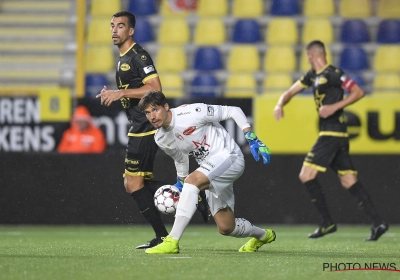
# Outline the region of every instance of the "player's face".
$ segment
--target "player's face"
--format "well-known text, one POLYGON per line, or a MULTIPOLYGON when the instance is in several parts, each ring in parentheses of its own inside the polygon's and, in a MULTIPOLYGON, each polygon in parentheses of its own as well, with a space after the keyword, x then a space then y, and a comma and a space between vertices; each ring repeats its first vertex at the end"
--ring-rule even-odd
POLYGON ((167 128, 170 124, 170 121, 168 113, 169 108, 168 104, 163 105, 165 106, 155 105, 153 106, 151 105, 146 108, 145 108, 144 112, 146 116, 146 117, 153 126, 157 129, 161 127, 167 128))
POLYGON ((132 38, 134 32, 134 28, 129 28, 128 19, 128 18, 123 16, 121 17, 113 17, 111 21, 111 28, 112 38, 114 45, 120 46, 124 44, 124 43, 132 38))

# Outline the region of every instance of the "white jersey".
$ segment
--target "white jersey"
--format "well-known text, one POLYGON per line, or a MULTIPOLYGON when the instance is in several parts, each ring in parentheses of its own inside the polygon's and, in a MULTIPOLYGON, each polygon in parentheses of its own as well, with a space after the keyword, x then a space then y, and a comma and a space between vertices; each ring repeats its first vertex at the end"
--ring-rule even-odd
POLYGON ((193 156, 199 165, 210 157, 220 152, 234 153, 242 155, 240 148, 226 130, 219 122, 231 118, 233 118, 240 128, 250 127, 245 116, 240 108, 231 106, 209 105, 201 103, 184 105, 171 109, 172 119, 169 128, 159 128, 155 135, 155 140, 157 144, 163 151, 174 159, 177 171, 177 175, 181 177, 187 177, 189 170, 189 155, 193 156))

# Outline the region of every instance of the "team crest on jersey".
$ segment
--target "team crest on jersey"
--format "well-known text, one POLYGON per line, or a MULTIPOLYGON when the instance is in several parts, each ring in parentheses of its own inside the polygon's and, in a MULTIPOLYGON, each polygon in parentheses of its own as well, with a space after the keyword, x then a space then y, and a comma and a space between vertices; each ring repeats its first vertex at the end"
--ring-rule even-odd
POLYGON ((202 142, 192 141, 195 146, 195 148, 189 154, 193 156, 197 162, 202 162, 209 154, 209 150, 210 146, 207 142, 206 144, 206 135, 204 135, 202 142))
POLYGON ((142 60, 146 60, 148 58, 144 55, 142 55, 141 58, 142 60))
POLYGON ((130 106, 130 100, 131 99, 127 98, 124 97, 120 99, 121 103, 123 108, 129 108, 130 106))
POLYGON ((121 65, 120 68, 122 71, 128 71, 130 69, 130 65, 126 63, 125 63, 121 65))
POLYGON ((183 131, 183 134, 186 136, 190 135, 196 130, 196 126, 192 126, 183 131))
POLYGON ((179 140, 183 140, 183 136, 178 133, 175 134, 175 135, 179 140))

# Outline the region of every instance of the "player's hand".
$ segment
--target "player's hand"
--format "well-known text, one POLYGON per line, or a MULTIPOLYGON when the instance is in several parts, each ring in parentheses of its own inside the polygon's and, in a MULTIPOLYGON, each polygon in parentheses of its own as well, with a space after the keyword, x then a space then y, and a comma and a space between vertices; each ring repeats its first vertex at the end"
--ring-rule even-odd
POLYGON ((183 187, 184 181, 182 180, 178 177, 177 178, 177 184, 176 182, 174 186, 178 188, 181 193, 183 187))
POLYGON ((336 108, 332 105, 324 105, 319 108, 319 113, 320 117, 325 118, 327 118, 332 115, 336 112, 336 108))
POLYGON ((284 114, 282 106, 278 105, 276 105, 274 109, 274 116, 277 121, 281 120, 280 119, 284 117, 284 114))
POLYGON ((251 151, 252 154, 256 161, 259 161, 260 157, 259 155, 261 154, 263 161, 264 164, 269 164, 271 161, 271 153, 267 146, 261 141, 260 141, 252 130, 249 131, 244 133, 244 135, 249 144, 251 151))
POLYGON ((110 106, 112 102, 113 102, 120 99, 122 97, 117 90, 111 90, 106 86, 104 86, 100 94, 96 95, 96 98, 101 98, 101 105, 110 106))

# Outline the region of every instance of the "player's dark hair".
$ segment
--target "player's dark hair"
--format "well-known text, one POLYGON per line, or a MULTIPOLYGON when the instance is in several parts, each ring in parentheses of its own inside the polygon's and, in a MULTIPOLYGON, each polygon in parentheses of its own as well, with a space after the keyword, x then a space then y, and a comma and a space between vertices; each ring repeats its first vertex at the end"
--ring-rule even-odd
POLYGON ((114 13, 112 17, 127 17, 128 19, 129 28, 135 28, 136 20, 135 16, 130 12, 128 11, 119 11, 121 12, 114 13))
POLYGON ((326 54, 325 47, 325 46, 323 42, 319 40, 314 40, 310 42, 309 42, 306 47, 306 49, 307 51, 313 49, 317 48, 317 49, 321 50, 324 54, 326 54))
POLYGON ((165 95, 160 91, 150 91, 144 95, 139 102, 138 105, 140 111, 144 111, 148 106, 164 106, 167 102, 165 95))

